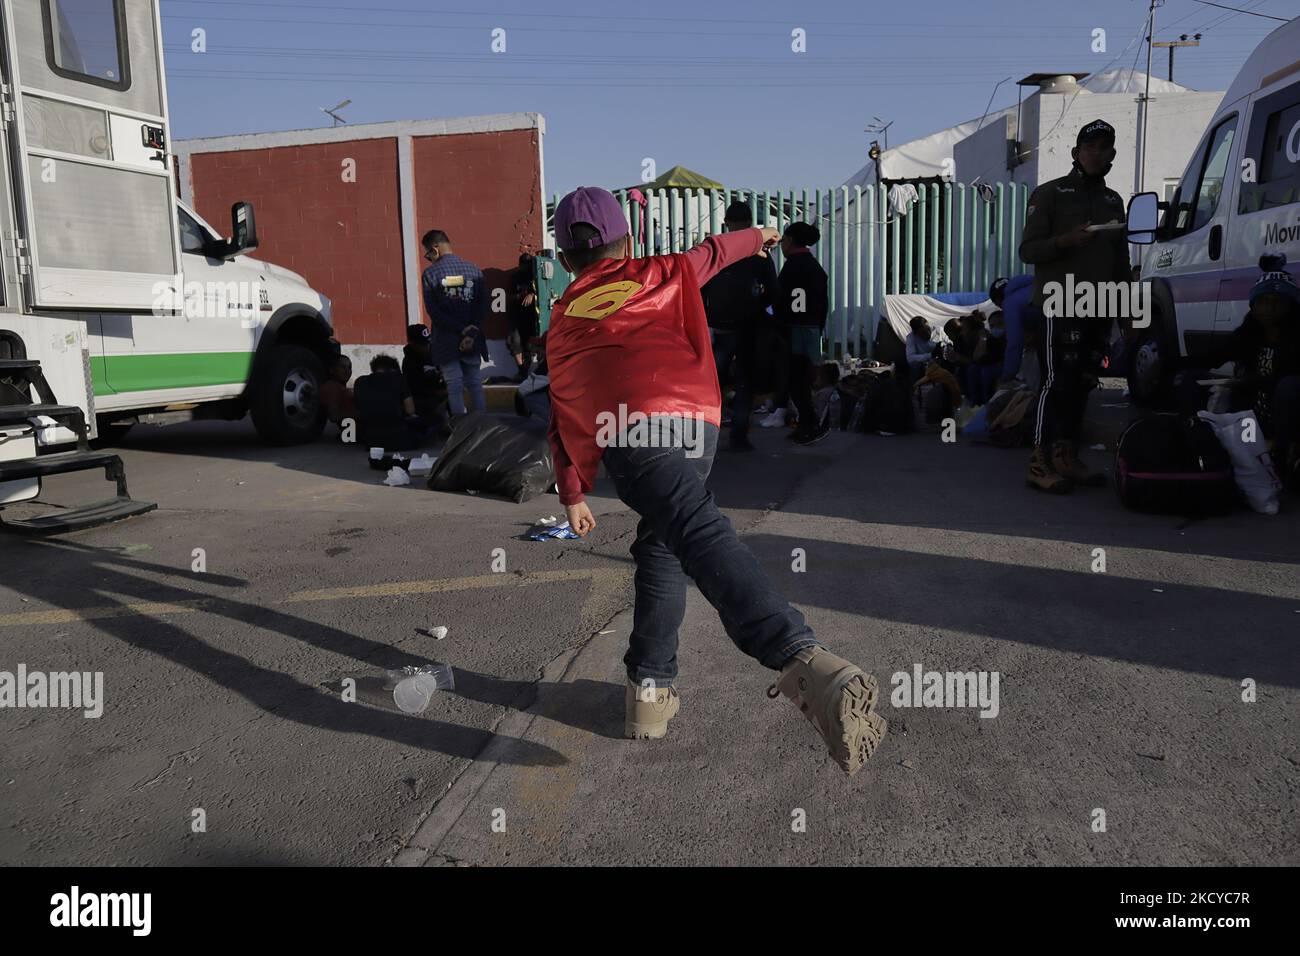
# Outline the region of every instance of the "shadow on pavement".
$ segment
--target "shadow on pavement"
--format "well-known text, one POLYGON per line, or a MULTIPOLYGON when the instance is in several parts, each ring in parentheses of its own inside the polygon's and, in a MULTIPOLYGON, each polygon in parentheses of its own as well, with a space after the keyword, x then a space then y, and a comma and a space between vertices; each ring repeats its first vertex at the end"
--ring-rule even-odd
MULTIPOLYGON (((181 576, 176 570, 67 541, 31 543, 36 552, 58 561, 59 574, 48 577, 8 576, 7 586, 54 607, 78 610, 67 601, 70 593, 92 598, 94 607, 107 609, 85 622, 124 644, 155 654, 230 690, 261 709, 286 720, 334 732, 372 736, 414 748, 474 760, 495 735, 491 732, 424 718, 417 719, 351 703, 283 673, 272 671, 196 638, 171 618, 133 612, 126 605, 157 602, 174 603, 201 601, 201 612, 272 632, 350 658, 363 665, 383 669, 422 664, 426 661, 393 647, 275 609, 136 576, 131 571, 181 576), (81 584, 71 593, 67 581, 81 584)), ((553 749, 522 740, 513 741, 506 762, 554 767, 567 761, 553 749)), ((247 582, 204 575, 202 581, 228 587, 244 587, 247 582)))

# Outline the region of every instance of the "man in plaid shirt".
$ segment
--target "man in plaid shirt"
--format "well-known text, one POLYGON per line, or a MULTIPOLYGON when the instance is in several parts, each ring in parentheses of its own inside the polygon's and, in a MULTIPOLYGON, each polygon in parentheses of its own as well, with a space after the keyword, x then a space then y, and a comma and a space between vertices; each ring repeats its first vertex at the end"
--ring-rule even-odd
POLYGON ((473 264, 454 254, 447 234, 440 230, 429 230, 422 239, 426 259, 431 263, 423 274, 422 291, 425 307, 431 321, 430 353, 432 362, 440 367, 448 392, 448 403, 453 417, 466 414, 464 390, 468 389, 474 411, 485 411, 486 403, 480 372, 481 360, 488 357, 483 325, 488 310, 489 296, 481 270, 473 264))

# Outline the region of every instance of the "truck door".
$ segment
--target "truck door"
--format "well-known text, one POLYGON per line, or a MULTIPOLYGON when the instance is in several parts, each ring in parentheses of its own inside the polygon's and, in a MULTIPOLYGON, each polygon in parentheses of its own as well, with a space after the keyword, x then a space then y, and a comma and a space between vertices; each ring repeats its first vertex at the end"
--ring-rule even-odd
POLYGON ((174 183, 170 155, 158 0, 1 0, 6 58, 11 67, 12 144, 18 178, 20 232, 26 244, 23 266, 30 308, 149 311, 172 304, 180 283, 174 183))

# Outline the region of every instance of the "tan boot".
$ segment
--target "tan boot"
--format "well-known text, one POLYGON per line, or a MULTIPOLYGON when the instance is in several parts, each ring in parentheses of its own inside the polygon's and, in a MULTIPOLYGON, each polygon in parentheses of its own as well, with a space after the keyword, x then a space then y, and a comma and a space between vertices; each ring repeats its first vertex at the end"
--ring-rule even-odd
POLYGON ((625 724, 625 737, 632 739, 657 739, 666 736, 669 720, 678 713, 680 707, 679 696, 672 686, 650 688, 641 686, 629 680, 626 685, 625 700, 626 715, 625 724))
POLYGON ((1045 451, 1040 447, 1035 447, 1031 457, 1026 484, 1036 489, 1050 493, 1060 494, 1067 493, 1072 490, 1070 480, 1059 473, 1054 469, 1045 451))
POLYGON ((1078 457, 1073 443, 1067 440, 1054 442, 1050 461, 1052 469, 1075 484, 1091 487, 1101 487, 1105 485, 1106 479, 1103 473, 1090 471, 1078 457))
POLYGON ((887 731, 887 721, 873 710, 878 696, 876 679, 851 663, 820 647, 814 647, 799 652, 783 667, 779 681, 769 689, 769 696, 774 697, 781 693, 791 699, 822 736, 832 757, 850 775, 854 774, 874 752, 887 731))

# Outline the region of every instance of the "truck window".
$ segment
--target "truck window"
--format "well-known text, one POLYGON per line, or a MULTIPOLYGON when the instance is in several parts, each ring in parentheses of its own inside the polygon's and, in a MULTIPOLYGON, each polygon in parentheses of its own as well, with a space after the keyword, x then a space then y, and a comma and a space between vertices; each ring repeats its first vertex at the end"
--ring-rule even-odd
POLYGON ((47 60, 52 71, 63 77, 120 90, 126 90, 130 84, 128 53, 125 31, 123 0, 43 0, 43 7, 47 60))
POLYGON ((201 254, 208 243, 208 237, 202 227, 183 209, 177 208, 180 228, 182 252, 201 254))
POLYGON ((1247 157, 1256 160, 1256 182, 1243 182, 1239 206, 1240 213, 1256 212, 1300 202, 1300 82, 1290 88, 1259 102, 1252 118, 1247 157))
POLYGON ((1232 152, 1236 123, 1235 115, 1222 123, 1216 130, 1211 140, 1205 167, 1199 182, 1191 231, 1195 231, 1208 223, 1216 213, 1225 180, 1225 175, 1232 152))
POLYGON ((1169 239, 1195 231, 1205 225, 1215 215, 1223 187, 1228 162, 1231 157, 1237 118, 1236 114, 1221 122, 1194 156, 1188 167, 1166 214, 1165 222, 1170 224, 1167 233, 1169 239))

